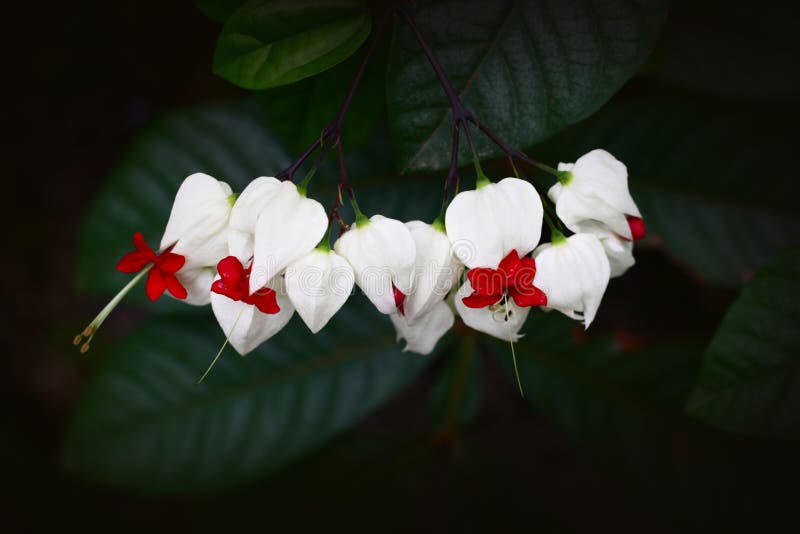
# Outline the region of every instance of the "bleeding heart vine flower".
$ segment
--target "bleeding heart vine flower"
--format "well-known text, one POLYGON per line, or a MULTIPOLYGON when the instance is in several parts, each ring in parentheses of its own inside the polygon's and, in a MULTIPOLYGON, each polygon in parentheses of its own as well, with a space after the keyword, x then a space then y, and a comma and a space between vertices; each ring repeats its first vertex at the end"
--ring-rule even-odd
POLYGON ((282 277, 277 277, 269 286, 260 288, 254 293, 249 292, 251 269, 243 266, 236 257, 230 256, 221 260, 218 265, 218 275, 211 288, 211 301, 212 309, 228 341, 241 355, 245 355, 278 332, 288 323, 294 311, 290 301, 286 295, 282 277))
POLYGON ((375 215, 369 219, 359 212, 354 226, 338 238, 334 245, 335 251, 345 258, 353 269, 356 283, 381 313, 388 314, 404 309, 405 298, 412 289, 412 278, 416 253, 415 243, 408 229, 402 222, 379 215, 375 215))
POLYGON ((506 178, 497 183, 480 182, 475 190, 461 192, 453 199, 446 212, 445 225, 456 257, 469 268, 480 267, 494 268, 513 250, 523 257, 534 249, 540 240, 543 217, 543 206, 537 190, 528 182, 515 178, 506 178))
POLYGON ((133 237, 134 251, 128 253, 117 263, 117 270, 126 273, 137 273, 147 268, 146 293, 149 299, 154 302, 167 290, 177 299, 186 299, 188 293, 176 276, 176 272, 182 268, 185 262, 184 256, 171 252, 172 247, 167 248, 163 253, 158 254, 148 245, 140 232, 136 232, 133 237))
POLYGON ((531 308, 518 306, 513 299, 505 298, 494 304, 483 307, 469 307, 463 301, 475 292, 468 278, 455 294, 454 303, 457 312, 466 325, 473 329, 505 341, 516 342, 521 337, 519 331, 527 318, 531 308))
POLYGON ((589 221, 601 222, 616 234, 625 239, 636 240, 643 238, 646 233, 645 225, 638 208, 632 198, 628 188, 628 176, 626 166, 604 150, 596 149, 580 157, 574 164, 560 163, 558 167, 559 182, 552 186, 547 195, 555 202, 557 215, 571 231, 581 233, 587 231, 582 227, 589 221))
POLYGON ((439 220, 432 225, 419 221, 412 221, 405 223, 414 242, 416 251, 413 280, 413 288, 402 303, 404 316, 409 321, 413 321, 424 315, 445 298, 456 283, 461 274, 463 267, 453 254, 451 243, 445 232, 444 224, 439 220))
POLYGON ((548 299, 547 294, 535 286, 534 281, 537 272, 536 263, 531 257, 520 258, 516 250, 512 250, 499 264, 497 269, 485 268, 473 268, 468 271, 467 277, 474 292, 462 299, 463 304, 470 308, 481 308, 494 305, 510 298, 518 307, 526 307, 547 305, 548 299))
POLYGON ((633 241, 625 239, 614 233, 605 224, 594 221, 585 221, 580 224, 581 233, 591 234, 596 236, 600 241, 610 265, 610 277, 612 278, 620 276, 636 263, 633 254, 633 241))
POLYGON ((413 321, 409 320, 407 315, 396 312, 390 314, 390 318, 397 332, 397 340, 406 339, 406 346, 403 350, 425 355, 430 354, 438 341, 452 326, 454 322, 454 314, 449 305, 443 300, 437 300, 426 312, 413 321))
POLYGON ((300 316, 312 332, 316 333, 324 327, 333 316, 343 305, 351 294, 355 281, 353 269, 344 258, 329 248, 326 237, 323 244, 288 266, 285 273, 285 280, 288 296, 300 316))
POLYGON ((547 307, 557 310, 574 319, 581 320, 587 329, 595 316, 607 286, 610 275, 610 265, 600 240, 593 234, 576 234, 566 238, 556 234, 553 242, 540 245, 534 252, 537 268, 534 283, 547 294, 547 307))
POLYGON ((266 285, 289 265, 314 249, 320 242, 328 227, 328 218, 324 208, 318 201, 307 198, 304 189, 300 189, 292 182, 284 181, 264 204, 258 215, 255 225, 254 246, 250 291, 253 292, 266 285))
POLYGON ((228 240, 229 254, 235 256, 242 262, 248 262, 253 256, 255 231, 258 217, 266 205, 275 195, 280 188, 281 181, 273 177, 258 177, 250 182, 238 197, 231 211, 229 222, 228 240))

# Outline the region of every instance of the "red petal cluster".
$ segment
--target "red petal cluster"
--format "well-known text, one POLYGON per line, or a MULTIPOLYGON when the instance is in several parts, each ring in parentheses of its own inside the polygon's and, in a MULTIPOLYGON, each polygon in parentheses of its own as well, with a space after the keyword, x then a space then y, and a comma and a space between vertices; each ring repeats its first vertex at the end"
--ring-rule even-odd
POLYGON ((485 268, 473 268, 468 271, 467 276, 473 289, 473 293, 462 299, 464 304, 471 308, 481 308, 498 303, 507 295, 513 299, 516 305, 523 307, 547 305, 547 297, 543 291, 533 285, 536 272, 535 260, 527 257, 520 259, 516 250, 512 250, 499 264, 497 269, 485 268))
POLYGON ((235 301, 239 301, 256 306, 259 311, 266 314, 274 314, 280 311, 277 299, 276 293, 273 289, 265 287, 252 294, 249 293, 250 266, 245 269, 239 260, 233 256, 227 256, 218 263, 217 268, 221 278, 213 283, 211 291, 225 296, 235 301))
POLYGON ((627 216, 626 218, 630 228, 632 236, 632 240, 635 241, 642 239, 646 236, 646 227, 642 218, 638 217, 631 216, 627 216))
POLYGON ((117 263, 117 270, 126 273, 135 273, 140 271, 148 265, 152 264, 146 283, 146 292, 151 301, 156 301, 167 289, 176 298, 184 300, 187 296, 187 292, 174 274, 182 268, 185 262, 185 257, 171 252, 171 247, 161 254, 157 254, 146 242, 141 232, 136 232, 133 237, 134 251, 128 253, 117 263))

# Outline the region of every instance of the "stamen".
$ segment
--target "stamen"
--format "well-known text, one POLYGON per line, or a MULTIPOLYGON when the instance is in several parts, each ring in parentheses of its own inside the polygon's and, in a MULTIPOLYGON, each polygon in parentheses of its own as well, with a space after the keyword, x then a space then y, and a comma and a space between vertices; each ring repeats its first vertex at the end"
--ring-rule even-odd
POLYGON ((508 307, 508 296, 504 297, 504 302, 506 309, 506 323, 508 327, 509 339, 512 355, 512 359, 514 367, 516 379, 521 396, 523 398, 525 397, 519 373, 513 339, 513 335, 510 324, 508 321, 509 315, 510 313, 508 307))
POLYGON ((81 343, 83 337, 87 338, 85 343, 81 346, 80 350, 81 354, 85 354, 89 350, 92 339, 102 324, 105 320, 122 300, 141 279, 148 273, 153 264, 147 266, 123 287, 115 296, 98 314, 84 330, 73 339, 73 343, 76 347, 81 343))
POLYGON ((222 353, 228 344, 231 336, 235 330, 244 308, 242 308, 237 317, 230 331, 223 344, 209 366, 204 373, 196 383, 196 385, 200 385, 215 366, 222 353))

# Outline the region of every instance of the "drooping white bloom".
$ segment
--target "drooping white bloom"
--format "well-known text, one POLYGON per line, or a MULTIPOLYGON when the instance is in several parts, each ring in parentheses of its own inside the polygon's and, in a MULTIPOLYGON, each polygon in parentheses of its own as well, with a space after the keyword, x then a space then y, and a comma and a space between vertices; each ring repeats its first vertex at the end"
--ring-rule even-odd
POLYGON ((468 267, 495 267, 512 250, 516 250, 519 256, 524 256, 534 249, 539 242, 543 218, 543 207, 536 189, 528 182, 515 178, 505 178, 499 182, 486 184, 475 190, 460 192, 453 200, 446 211, 445 224, 454 252, 458 259, 468 267))
POLYGON ((312 332, 316 333, 324 327, 332 317, 342 306, 350 295, 354 285, 354 275, 352 267, 345 259, 334 251, 316 248, 288 266, 285 273, 285 279, 288 296, 297 312, 312 332))
POLYGON ((610 277, 612 278, 620 276, 636 263, 633 254, 633 241, 627 240, 620 237, 603 224, 595 221, 583 221, 578 226, 581 233, 592 234, 599 238, 610 264, 610 277))
POLYGON ((228 254, 227 232, 232 200, 232 190, 228 184, 202 173, 191 174, 184 180, 177 192, 167 224, 160 245, 162 251, 172 246, 172 252, 185 257, 185 263, 175 275, 187 291, 186 303, 196 305, 204 305, 209 303, 209 290, 213 277, 213 268, 219 260, 228 254))
POLYGON ((453 254, 450 241, 445 232, 443 227, 429 224, 419 221, 409 221, 406 225, 414 242, 416 251, 414 270, 413 287, 404 302, 404 316, 409 321, 414 321, 428 312, 449 293, 456 283, 462 271, 463 267, 453 254))
POLYGON ((395 312, 390 314, 390 318, 397 332, 397 340, 406 339, 406 345, 404 350, 424 355, 430 354, 438 341, 452 326, 454 322, 454 315, 448 304, 441 298, 425 313, 421 315, 414 321, 409 321, 407 317, 395 312))
POLYGON ((555 202, 557 215, 569 229, 577 233, 583 231, 581 224, 587 221, 597 221, 606 225, 611 231, 627 239, 637 238, 632 232, 629 222, 630 217, 641 219, 641 214, 630 194, 628 187, 628 175, 626 166, 604 150, 596 149, 582 156, 574 163, 560 163, 557 169, 563 173, 559 180, 548 192, 549 198, 555 202))
MULTIPOLYGON (((237 352, 243 356, 252 351, 259 345, 280 331, 289 321, 294 311, 292 304, 286 293, 285 285, 282 277, 276 277, 267 286, 276 291, 277 303, 281 310, 275 314, 262 313, 255 305, 247 303, 241 300, 234 300, 225 295, 212 292, 211 297, 212 310, 224 334, 237 352)), ((216 280, 221 279, 217 275, 216 280)))
POLYGON ((281 272, 290 264, 314 249, 323 237, 328 226, 328 219, 324 208, 318 201, 308 198, 298 190, 294 183, 285 180, 264 205, 258 216, 255 227, 254 248, 252 270, 250 278, 250 289, 251 293, 264 286, 274 277, 281 272))
POLYGON ((408 229, 402 222, 379 215, 355 224, 335 242, 334 249, 347 260, 353 268, 357 284, 381 313, 388 314, 397 310, 394 288, 407 295, 412 290, 412 278, 416 253, 414 241, 408 229))
POLYGON ((519 332, 532 308, 517 306, 512 299, 507 299, 494 305, 480 308, 472 308, 465 305, 462 300, 473 293, 473 289, 468 279, 463 284, 455 294, 454 303, 457 312, 466 325, 474 329, 505 341, 516 342, 521 336, 519 332))
POLYGON ((273 177, 258 177, 249 183, 239 196, 231 211, 228 237, 229 253, 237 258, 242 262, 247 262, 253 255, 255 230, 258 217, 266 205, 274 196, 280 188, 281 181, 273 177))
POLYGON ((533 252, 536 263, 535 286, 541 288, 547 296, 547 307, 557 310, 574 319, 582 320, 587 329, 595 316, 609 281, 610 273, 610 264, 600 240, 593 234, 576 234, 556 242, 541 245, 533 252))

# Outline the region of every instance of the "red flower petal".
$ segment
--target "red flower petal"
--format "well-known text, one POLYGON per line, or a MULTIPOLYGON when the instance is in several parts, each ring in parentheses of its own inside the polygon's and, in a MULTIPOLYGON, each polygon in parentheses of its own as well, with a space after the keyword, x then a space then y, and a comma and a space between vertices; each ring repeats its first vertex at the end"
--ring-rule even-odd
POLYGON ((509 280, 508 285, 509 287, 518 289, 533 286, 533 282, 536 274, 536 267, 535 260, 531 258, 526 257, 521 259, 519 264, 514 271, 509 280))
POLYGON ((148 297, 154 302, 162 295, 166 288, 166 283, 160 269, 154 268, 149 271, 145 289, 148 297))
POLYGON ((126 273, 135 273, 141 271, 151 260, 143 255, 139 250, 135 250, 124 255, 115 268, 120 271, 126 273))
POLYGON ((547 304, 547 295, 541 290, 532 285, 513 289, 509 293, 516 305, 522 307, 539 306, 543 306, 547 304))
POLYGON ((156 254, 150 246, 146 242, 141 232, 136 232, 133 237, 133 243, 137 251, 141 252, 145 257, 152 261, 156 259, 156 254))
POLYGON ((501 260, 498 266, 498 270, 505 274, 507 276, 512 276, 518 268, 520 264, 520 259, 518 254, 516 250, 512 249, 507 255, 506 257, 501 260))
POLYGON ((228 256, 218 262, 217 269, 221 277, 229 283, 242 280, 245 274, 243 266, 236 256, 228 256))
POLYGON ((473 308, 481 308, 495 304, 502 299, 502 294, 488 295, 483 295, 476 292, 466 297, 462 298, 462 302, 468 307, 473 308))
POLYGON ((155 263, 157 267, 165 273, 173 274, 182 268, 185 262, 185 257, 181 255, 170 252, 166 252, 158 257, 155 263))
POLYGON ((626 218, 630 228, 632 236, 632 238, 634 241, 642 239, 646 236, 646 227, 642 218, 631 216, 627 216, 626 218))
POLYGON ((404 301, 407 296, 403 293, 396 287, 392 284, 394 300, 397 308, 401 315, 404 315, 404 301))
POLYGON ((187 296, 187 291, 180 282, 174 274, 163 274, 162 272, 164 280, 166 284, 166 287, 173 296, 178 299, 185 299, 187 296))
POLYGON ((497 270, 489 268, 475 268, 468 271, 467 276, 474 291, 479 294, 484 295, 495 295, 502 294, 506 286, 506 276, 497 270))
POLYGON ((267 314, 274 314, 279 312, 280 308, 277 302, 276 293, 273 289, 267 288, 263 288, 244 300, 245 303, 255 305, 260 312, 267 314))

